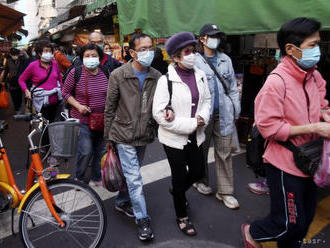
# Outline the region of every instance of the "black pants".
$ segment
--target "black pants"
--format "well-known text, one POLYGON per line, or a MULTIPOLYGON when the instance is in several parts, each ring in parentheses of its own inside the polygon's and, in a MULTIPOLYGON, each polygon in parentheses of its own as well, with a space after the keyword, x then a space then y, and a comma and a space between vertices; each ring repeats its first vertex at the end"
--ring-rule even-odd
POLYGON ((202 146, 198 147, 196 141, 196 135, 194 134, 189 136, 190 142, 185 146, 183 150, 172 148, 164 145, 164 149, 168 159, 171 168, 172 180, 174 206, 175 208, 177 218, 182 218, 187 216, 186 205, 186 201, 185 192, 189 189, 192 184, 202 178, 204 174, 203 151, 202 146))
POLYGON ((266 164, 267 183, 270 189, 271 211, 267 217, 261 220, 252 223, 250 229, 250 233, 255 240, 260 242, 267 241, 277 241, 279 248, 296 248, 301 247, 303 240, 314 217, 316 206, 316 186, 311 178, 305 178, 293 176, 282 171, 269 164, 266 164))
POLYGON ((10 93, 14 107, 15 111, 19 111, 22 104, 22 91, 19 87, 19 89, 10 89, 10 93))

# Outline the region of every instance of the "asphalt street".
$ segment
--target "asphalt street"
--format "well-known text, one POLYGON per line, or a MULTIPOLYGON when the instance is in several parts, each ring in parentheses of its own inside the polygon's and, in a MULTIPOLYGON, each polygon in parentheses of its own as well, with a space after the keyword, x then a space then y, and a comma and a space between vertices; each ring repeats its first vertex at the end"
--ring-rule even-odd
MULTIPOLYGON (((241 224, 260 218, 268 214, 269 204, 269 197, 265 195, 257 195, 250 193, 246 187, 247 183, 257 180, 245 164, 245 153, 233 157, 233 161, 235 181, 235 194, 240 204, 240 210, 231 210, 227 208, 213 196, 202 196, 193 189, 188 190, 187 197, 190 205, 189 214, 196 227, 198 233, 197 237, 188 237, 181 233, 176 225, 173 204, 168 189, 170 185, 170 176, 150 178, 145 186, 145 192, 148 210, 155 235, 154 241, 147 243, 143 243, 137 238, 134 220, 114 211, 114 198, 109 192, 109 197, 104 202, 108 217, 107 232, 101 247, 114 248, 133 248, 137 247, 160 248, 192 248, 203 247, 207 248, 220 247, 226 248, 237 247, 242 247, 240 231, 241 224)), ((7 118, 10 128, 1 135, 2 139, 8 150, 8 154, 19 186, 24 187, 26 172, 25 166, 27 143, 26 135, 28 131, 28 123, 14 122, 9 117, 12 113, 8 111, 0 110, 0 119, 7 118)), ((157 175, 157 170, 163 167, 167 169, 166 158, 161 145, 156 141, 147 147, 144 163, 148 171, 153 171, 153 175, 157 175)), ((330 248, 330 211, 328 207, 320 218, 322 223, 322 230, 318 231, 312 239, 306 241, 305 247, 330 248)), ((19 248, 23 247, 18 235, 5 237, 1 235, 0 247, 11 248, 19 248)), ((320 202, 330 196, 330 190, 320 189, 318 193, 318 198, 320 202)), ((213 161, 210 165, 211 187, 215 188, 214 164, 213 161)), ((0 223, 6 216, 10 216, 10 212, 0 214, 0 223)), ((73 163, 63 170, 73 171, 73 163)), ((277 247, 272 244, 267 244, 263 247, 277 247)), ((44 247, 50 248, 52 244, 46 243, 44 247)))

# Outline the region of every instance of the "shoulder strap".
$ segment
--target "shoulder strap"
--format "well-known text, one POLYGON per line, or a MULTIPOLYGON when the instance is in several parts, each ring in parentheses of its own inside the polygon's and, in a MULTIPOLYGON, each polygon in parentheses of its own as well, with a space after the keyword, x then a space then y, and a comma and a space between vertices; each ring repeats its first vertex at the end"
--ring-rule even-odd
POLYGON ((170 110, 174 111, 173 110, 172 105, 172 82, 173 81, 169 80, 169 75, 170 74, 166 73, 167 82, 169 95, 169 101, 166 107, 164 108, 170 110))
POLYGON ((273 72, 269 74, 271 75, 275 75, 279 76, 282 80, 284 84, 285 88, 284 97, 285 100, 286 96, 286 86, 284 78, 278 73, 274 72, 273 72))
POLYGON ((47 75, 45 79, 40 82, 34 87, 33 88, 31 92, 31 95, 35 90, 35 89, 39 87, 47 81, 52 71, 53 65, 52 61, 50 64, 50 67, 47 75))
POLYGON ((99 67, 105 75, 107 78, 108 80, 110 75, 110 74, 108 69, 103 65, 100 65, 99 67))
POLYGON ((213 71, 221 83, 224 89, 226 95, 228 96, 229 94, 229 92, 226 84, 225 84, 223 79, 214 66, 204 54, 203 57, 213 71))

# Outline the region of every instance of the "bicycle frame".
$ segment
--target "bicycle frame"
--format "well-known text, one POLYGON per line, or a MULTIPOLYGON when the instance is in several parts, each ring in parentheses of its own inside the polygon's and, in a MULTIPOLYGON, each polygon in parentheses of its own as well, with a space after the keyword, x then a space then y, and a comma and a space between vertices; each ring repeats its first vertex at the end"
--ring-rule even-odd
MULTIPOLYGON (((44 170, 40 156, 36 147, 32 145, 30 151, 31 149, 31 155, 32 161, 29 168, 27 181, 26 186, 26 193, 24 196, 20 191, 17 186, 11 167, 6 151, 0 137, 0 162, 2 159, 3 163, 0 163, 0 191, 4 191, 10 194, 12 198, 12 202, 10 206, 13 208, 19 206, 18 213, 19 214, 27 198, 31 195, 33 191, 40 187, 43 197, 49 210, 61 227, 65 227, 65 223, 61 219, 56 211, 54 207, 55 202, 52 195, 49 191, 47 187, 46 181, 43 177, 43 170, 44 170), (35 184, 34 181, 36 175, 38 179, 38 183, 35 184)), ((67 178, 71 175, 57 175, 57 179, 61 179, 67 178)), ((29 136, 29 141, 31 141, 30 136, 31 138, 36 131, 35 129, 29 136)), ((29 143, 33 144, 32 142, 29 143)))

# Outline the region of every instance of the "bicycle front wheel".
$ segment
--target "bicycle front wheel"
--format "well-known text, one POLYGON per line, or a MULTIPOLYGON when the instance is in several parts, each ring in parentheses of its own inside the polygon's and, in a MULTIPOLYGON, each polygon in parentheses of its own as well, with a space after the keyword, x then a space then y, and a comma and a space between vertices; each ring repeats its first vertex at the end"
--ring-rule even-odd
POLYGON ((52 215, 49 210, 42 195, 40 188, 31 194, 24 205, 19 219, 20 236, 26 247, 31 248, 45 247, 50 248, 54 247, 87 248, 91 248, 98 247, 103 240, 106 230, 107 223, 105 210, 102 201, 95 191, 87 185, 77 181, 69 179, 64 179, 47 182, 47 186, 53 197, 55 202, 54 207, 61 218, 65 223, 65 227, 60 227, 58 223, 52 215))

